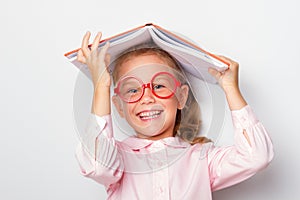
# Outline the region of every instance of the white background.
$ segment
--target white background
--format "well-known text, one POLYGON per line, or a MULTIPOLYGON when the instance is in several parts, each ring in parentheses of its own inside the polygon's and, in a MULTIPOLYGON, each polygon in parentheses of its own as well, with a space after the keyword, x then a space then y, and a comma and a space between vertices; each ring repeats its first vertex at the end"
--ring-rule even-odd
MULTIPOLYGON (((67 199, 77 200, 86 199, 92 200, 105 199, 106 195, 103 186, 81 176, 74 154, 78 140, 73 115, 73 91, 79 71, 64 58, 63 54, 80 46, 82 36, 88 29, 94 34, 100 30, 106 37, 149 22, 155 23, 163 27, 186 35, 211 52, 228 56, 240 63, 240 86, 245 97, 269 132, 273 140, 275 149, 275 158, 269 167, 252 178, 240 184, 213 194, 215 200, 232 200, 249 199, 264 200, 299 199, 299 172, 300 167, 299 154, 300 149, 299 140, 299 112, 300 32, 299 22, 300 16, 300 3, 296 0, 251 0, 246 1, 232 0, 164 1, 160 0, 142 1, 108 1, 94 0, 76 1, 12 0, 0 2, 0 56, 1 60, 0 89, 1 93, 0 104, 1 117, 0 122, 0 154, 1 158, 0 199, 60 200, 67 199)), ((226 132, 221 137, 226 140, 226 132)))

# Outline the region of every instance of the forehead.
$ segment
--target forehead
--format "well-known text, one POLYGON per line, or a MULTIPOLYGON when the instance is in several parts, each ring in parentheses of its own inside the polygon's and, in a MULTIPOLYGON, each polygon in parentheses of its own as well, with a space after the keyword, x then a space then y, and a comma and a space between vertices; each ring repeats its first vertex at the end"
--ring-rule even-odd
POLYGON ((153 75, 158 72, 165 71, 169 72, 173 74, 174 71, 173 66, 169 66, 169 64, 165 61, 159 57, 155 55, 142 55, 133 58, 123 63, 118 69, 118 79, 119 79, 125 76, 133 76, 138 77, 143 80, 150 80, 153 75))

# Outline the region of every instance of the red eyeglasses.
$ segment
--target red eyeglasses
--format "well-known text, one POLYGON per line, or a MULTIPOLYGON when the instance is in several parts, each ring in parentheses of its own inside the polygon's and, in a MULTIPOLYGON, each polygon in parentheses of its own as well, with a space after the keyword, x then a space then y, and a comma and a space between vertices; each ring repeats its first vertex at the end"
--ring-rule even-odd
POLYGON ((160 72, 155 74, 152 78, 150 83, 145 84, 139 79, 133 76, 127 76, 123 78, 118 82, 117 86, 114 90, 115 94, 117 94, 124 101, 128 103, 134 103, 140 100, 143 96, 146 88, 149 88, 156 97, 163 99, 171 98, 175 93, 177 88, 181 86, 181 82, 176 79, 171 73, 165 72, 160 72))

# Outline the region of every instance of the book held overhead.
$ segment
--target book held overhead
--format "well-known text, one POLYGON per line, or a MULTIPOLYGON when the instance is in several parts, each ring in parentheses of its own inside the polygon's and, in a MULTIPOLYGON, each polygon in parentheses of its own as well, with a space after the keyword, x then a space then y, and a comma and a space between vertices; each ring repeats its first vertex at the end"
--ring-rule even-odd
MULTIPOLYGON (((113 70, 113 63, 121 53, 135 46, 143 44, 148 44, 152 43, 171 54, 181 65, 186 72, 209 83, 216 83, 216 81, 208 72, 208 68, 212 67, 220 71, 224 71, 228 68, 229 64, 224 61, 220 58, 206 51, 191 41, 161 27, 150 23, 132 29, 100 41, 98 48, 101 48, 106 42, 110 42, 110 46, 108 52, 111 56, 111 70, 113 70)), ((79 49, 77 49, 65 54, 68 59, 86 75, 90 78, 90 74, 87 66, 77 61, 77 53, 79 49)))

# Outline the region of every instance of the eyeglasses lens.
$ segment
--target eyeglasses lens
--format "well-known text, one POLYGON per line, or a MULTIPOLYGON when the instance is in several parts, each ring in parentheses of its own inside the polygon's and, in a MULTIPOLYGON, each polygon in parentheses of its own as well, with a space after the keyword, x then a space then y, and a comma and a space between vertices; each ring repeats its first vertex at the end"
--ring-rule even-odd
MULTIPOLYGON (((154 76, 150 85, 153 94, 156 96, 160 98, 168 98, 173 95, 176 89, 176 80, 171 75, 167 74, 159 74, 155 76, 154 76)), ((123 79, 121 83, 120 82, 119 95, 127 102, 134 102, 138 100, 142 97, 144 88, 142 88, 148 85, 144 84, 136 78, 132 77, 128 77, 128 78, 123 79)))

